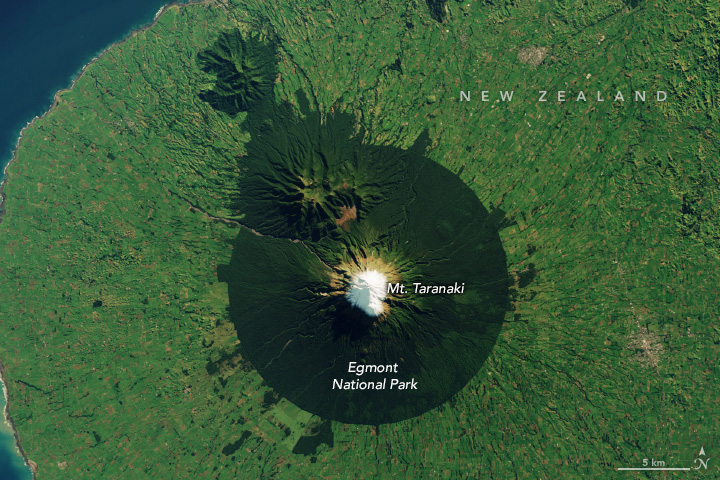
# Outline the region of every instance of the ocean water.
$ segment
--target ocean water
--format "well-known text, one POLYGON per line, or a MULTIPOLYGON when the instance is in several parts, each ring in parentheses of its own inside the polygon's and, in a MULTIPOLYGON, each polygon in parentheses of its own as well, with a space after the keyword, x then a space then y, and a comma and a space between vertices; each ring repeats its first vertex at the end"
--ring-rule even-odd
MULTIPOLYGON (((0 77, 0 173, 11 158, 21 129, 36 116, 42 115, 49 109, 56 91, 69 87, 84 65, 114 42, 121 40, 134 29, 151 22, 166 0, 62 0, 25 0, 3 2, 0 6, 0 64, 5 66, 0 77)), ((31 478, 30 471, 24 464, 15 447, 12 433, 4 422, 0 422, 0 480, 25 480, 31 478)), ((0 391, 0 408, 4 408, 5 400, 0 391)))
POLYGON ((84 65, 111 44, 123 38, 135 28, 150 23, 159 10, 168 0, 62 0, 24 0, 2 2, 0 9, 0 64, 5 66, 0 77, 0 167, 4 168, 11 157, 21 128, 36 116, 45 113, 50 107, 55 92, 68 87, 84 65))
MULTIPOLYGON (((24 463, 16 448, 14 436, 9 425, 4 422, 4 419, 0 419, 0 479, 7 480, 28 480, 32 479, 32 475, 29 469, 24 463)), ((0 412, 4 412, 5 406, 5 399, 0 388, 0 412)))

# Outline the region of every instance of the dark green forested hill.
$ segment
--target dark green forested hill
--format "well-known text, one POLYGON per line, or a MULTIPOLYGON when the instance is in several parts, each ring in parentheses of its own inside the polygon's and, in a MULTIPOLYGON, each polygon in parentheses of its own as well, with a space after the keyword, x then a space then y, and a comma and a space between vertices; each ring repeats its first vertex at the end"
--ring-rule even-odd
MULTIPOLYGON (((720 278, 720 8, 715 0, 549 1, 218 1, 168 8, 150 29, 138 32, 88 66, 71 90, 59 93, 54 109, 26 129, 8 174, 0 233, 0 357, 5 369, 10 408, 25 453, 38 465, 37 479, 304 478, 656 478, 613 470, 652 458, 674 467, 690 466, 701 448, 717 459, 719 442, 720 278), (246 217, 237 204, 251 133, 247 112, 266 96, 296 107, 303 102, 325 119, 342 112, 354 118, 366 144, 408 149, 427 131, 427 156, 459 176, 474 192, 497 224, 510 278, 510 305, 494 349, 480 370, 453 399, 415 418, 377 426, 344 424, 298 408, 267 385, 242 350, 242 339, 229 317, 228 285, 218 280, 217 269, 229 263, 246 217), (243 50, 242 38, 277 48, 253 57, 243 50), (514 91, 513 101, 501 101, 498 91, 514 91), (647 91, 646 102, 635 101, 635 91, 647 91), (657 90, 668 93, 665 102, 654 101, 657 90), (261 75, 276 67, 272 83, 261 75), (548 102, 539 102, 539 91, 548 91, 548 102), (575 101, 582 90, 588 101, 575 101)), ((705 477, 716 478, 718 465, 711 460, 705 477)))

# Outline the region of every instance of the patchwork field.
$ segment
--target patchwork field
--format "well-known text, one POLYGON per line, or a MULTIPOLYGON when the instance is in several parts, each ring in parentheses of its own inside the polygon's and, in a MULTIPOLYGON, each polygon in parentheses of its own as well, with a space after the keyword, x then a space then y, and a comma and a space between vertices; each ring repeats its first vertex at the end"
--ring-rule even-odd
MULTIPOLYGON (((716 1, 424 1, 304 2, 218 1, 168 8, 150 28, 136 33, 87 67, 72 89, 59 93, 51 111, 26 129, 5 183, 0 252, 0 357, 5 368, 10 408, 25 453, 38 465, 37 478, 216 478, 220 479, 377 478, 665 478, 649 472, 615 472, 653 458, 670 467, 691 467, 702 446, 712 462, 694 475, 717 478, 719 445, 720 273, 720 8, 716 1), (266 382, 246 352, 221 271, 258 239, 246 226, 263 212, 243 201, 254 140, 273 125, 251 117, 261 97, 301 118, 349 118, 360 149, 406 152, 423 139, 423 155, 456 175, 478 198, 453 208, 464 216, 487 213, 504 251, 509 296, 495 345, 475 375, 449 400, 415 417, 376 425, 343 423, 300 408, 266 382)), ((349 213, 337 204, 335 221, 349 213)))

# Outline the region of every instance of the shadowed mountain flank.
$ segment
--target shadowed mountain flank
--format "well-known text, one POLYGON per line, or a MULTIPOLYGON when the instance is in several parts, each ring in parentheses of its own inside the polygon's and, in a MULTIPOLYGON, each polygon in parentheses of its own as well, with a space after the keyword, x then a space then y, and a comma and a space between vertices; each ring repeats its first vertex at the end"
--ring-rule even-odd
POLYGON ((211 105, 215 109, 233 115, 249 109, 272 92, 274 73, 276 69, 276 49, 271 43, 263 42, 252 36, 244 37, 239 30, 222 33, 213 46, 197 54, 197 61, 202 70, 216 76, 217 80, 213 88, 202 92, 200 98, 211 105))
POLYGON ((451 399, 479 370, 495 345, 508 304, 508 277, 505 255, 495 223, 474 192, 453 173, 426 157, 428 139, 425 133, 408 149, 366 143, 351 114, 335 113, 324 117, 310 109, 303 92, 297 92, 299 109, 285 103, 279 105, 269 96, 253 105, 244 124, 252 137, 238 163, 242 176, 234 206, 244 225, 235 241, 231 263, 219 268, 219 279, 228 284, 230 315, 239 336, 241 351, 274 390, 303 409, 329 419, 358 424, 384 424, 417 416, 451 399), (358 374, 349 372, 352 364, 392 366, 390 371, 358 374), (358 285, 386 290, 374 292, 371 309, 361 301, 358 285), (421 290, 420 285, 448 287, 435 292, 421 290))

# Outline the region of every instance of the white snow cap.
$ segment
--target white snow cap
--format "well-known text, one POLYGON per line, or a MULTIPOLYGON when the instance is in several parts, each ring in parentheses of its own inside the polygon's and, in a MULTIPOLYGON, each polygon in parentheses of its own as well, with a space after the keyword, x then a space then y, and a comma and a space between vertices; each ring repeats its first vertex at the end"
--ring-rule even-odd
POLYGON ((387 287, 388 283, 386 277, 382 274, 375 270, 366 270, 353 275, 346 297, 353 306, 362 309, 368 316, 380 316, 384 311, 383 301, 386 297, 387 287))

